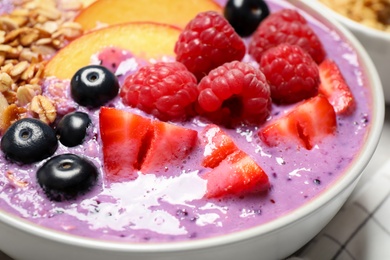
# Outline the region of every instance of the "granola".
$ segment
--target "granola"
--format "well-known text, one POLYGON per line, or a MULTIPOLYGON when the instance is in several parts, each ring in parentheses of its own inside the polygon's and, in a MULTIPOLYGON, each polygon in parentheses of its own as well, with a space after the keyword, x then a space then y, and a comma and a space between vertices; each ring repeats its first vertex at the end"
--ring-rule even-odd
POLYGON ((48 59, 67 44, 67 42, 81 35, 83 31, 80 25, 72 21, 74 16, 82 7, 82 3, 78 0, 23 0, 14 2, 13 10, 0 16, 0 133, 4 132, 8 126, 18 119, 30 115, 34 116, 47 123, 51 123, 55 120, 56 114, 55 102, 51 101, 48 97, 41 96, 42 91, 40 83, 44 75, 44 71, 45 65, 48 59), (45 107, 37 106, 45 103, 45 107), (44 100, 46 102, 35 102, 44 100), (48 113, 45 108, 50 109, 48 113))
POLYGON ((388 32, 390 32, 390 0, 319 0, 337 12, 349 18, 369 27, 388 32))

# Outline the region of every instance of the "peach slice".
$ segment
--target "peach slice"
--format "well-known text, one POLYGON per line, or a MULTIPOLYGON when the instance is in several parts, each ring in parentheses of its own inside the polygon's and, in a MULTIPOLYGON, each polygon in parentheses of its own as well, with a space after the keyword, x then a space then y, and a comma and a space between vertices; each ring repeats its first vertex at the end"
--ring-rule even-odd
POLYGON ((93 29, 100 24, 106 24, 110 25, 127 22, 142 21, 165 23, 175 25, 183 29, 189 20, 193 18, 200 12, 212 10, 222 13, 222 7, 220 6, 212 0, 135 0, 98 0, 86 8, 81 11, 75 19, 76 22, 80 23, 85 30, 93 29))
POLYGON ((174 57, 174 46, 179 36, 181 29, 175 27, 170 25, 144 22, 129 23, 116 25, 93 31, 83 35, 71 42, 57 53, 48 62, 45 69, 45 76, 54 76, 60 79, 70 79, 78 69, 91 63, 91 57, 95 54, 107 47, 114 47, 130 51, 133 55, 146 60, 155 59, 159 59, 165 56, 174 57))

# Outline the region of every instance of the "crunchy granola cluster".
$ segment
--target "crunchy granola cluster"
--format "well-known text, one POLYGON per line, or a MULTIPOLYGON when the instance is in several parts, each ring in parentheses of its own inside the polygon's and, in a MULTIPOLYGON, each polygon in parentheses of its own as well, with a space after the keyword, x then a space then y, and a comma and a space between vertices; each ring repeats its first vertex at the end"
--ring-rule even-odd
POLYGON ((325 4, 332 8, 332 9, 345 16, 360 23, 370 27, 388 32, 390 32, 390 0, 320 0, 325 4))
POLYGON ((0 15, 0 133, 4 132, 13 122, 29 114, 37 117, 47 123, 52 123, 56 117, 56 108, 55 103, 45 96, 42 95, 42 90, 40 82, 44 75, 45 64, 48 58, 54 54, 60 49, 69 41, 79 36, 83 33, 80 25, 72 21, 75 14, 79 11, 82 6, 80 2, 76 0, 64 0, 60 1, 50 0, 27 0, 23 1, 15 1, 14 9, 11 13, 0 15))

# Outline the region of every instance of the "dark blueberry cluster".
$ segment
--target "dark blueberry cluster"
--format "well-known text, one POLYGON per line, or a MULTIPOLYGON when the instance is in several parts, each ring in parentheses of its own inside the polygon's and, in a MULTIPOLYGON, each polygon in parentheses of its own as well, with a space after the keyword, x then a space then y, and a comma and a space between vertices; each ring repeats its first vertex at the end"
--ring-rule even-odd
MULTIPOLYGON (((69 200, 86 191, 96 182, 98 172, 94 164, 84 158, 71 154, 62 154, 49 159, 37 170, 37 180, 43 189, 48 198, 55 201, 69 200)), ((56 131, 51 127, 38 119, 32 118, 24 118, 17 121, 8 128, 1 140, 1 148, 7 159, 13 162, 21 164, 29 164, 41 161, 50 157, 55 153, 58 147, 58 141, 56 131)), ((74 145, 80 144, 84 138, 86 129, 90 123, 88 115, 81 113, 73 113, 64 120, 73 122, 66 126, 61 121, 57 130, 63 143, 74 145)))
MULTIPOLYGON (((90 118, 87 113, 76 111, 63 116, 54 129, 46 123, 34 118, 28 118, 20 119, 10 126, 1 138, 1 149, 7 159, 14 163, 23 164, 29 164, 42 161, 48 159, 38 170, 36 174, 37 180, 48 198, 54 201, 61 201, 73 199, 89 190, 95 184, 98 177, 98 171, 95 165, 90 161, 84 157, 73 154, 61 154, 53 157, 60 143, 67 147, 74 147, 83 143, 88 135, 88 130, 92 123, 90 118)), ((119 85, 117 77, 109 70, 102 66, 91 65, 82 68, 74 74, 71 80, 71 96, 79 105, 94 108, 104 105, 118 95, 119 85)))

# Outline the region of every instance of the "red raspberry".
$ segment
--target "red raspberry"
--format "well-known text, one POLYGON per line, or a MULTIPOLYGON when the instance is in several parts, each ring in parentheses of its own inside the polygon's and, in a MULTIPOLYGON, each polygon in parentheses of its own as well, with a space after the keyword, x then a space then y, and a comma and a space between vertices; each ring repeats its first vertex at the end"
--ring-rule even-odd
POLYGON ((318 67, 310 55, 297 45, 281 44, 268 50, 263 54, 260 63, 260 68, 266 77, 271 89, 271 96, 273 101, 277 103, 293 103, 314 96, 318 93, 319 81, 319 72, 318 67))
POLYGON ((247 63, 236 61, 232 61, 221 66, 213 70, 201 80, 198 86, 199 94, 198 101, 198 105, 200 109, 200 113, 207 116, 213 120, 232 126, 240 123, 253 124, 259 124, 265 121, 269 114, 271 108, 270 89, 263 72, 247 63))
POLYGON ((170 120, 185 119, 192 110, 192 106, 198 96, 197 85, 197 81, 194 75, 188 71, 184 65, 178 62, 161 62, 140 68, 136 73, 131 75, 126 78, 120 92, 120 96, 122 97, 123 103, 140 109, 147 113, 151 114, 164 121, 170 120))
POLYGON ((244 56, 246 52, 246 47, 243 41, 226 19, 219 14, 213 11, 209 11, 207 12, 199 13, 194 19, 189 22, 181 33, 177 42, 174 50, 177 56, 176 60, 183 63, 197 78, 199 80, 203 77, 208 74, 209 71, 227 62, 235 60, 241 60, 244 56))
POLYGON ((261 57, 264 51, 281 43, 286 43, 294 45, 298 45, 309 53, 311 56, 318 64, 323 61, 326 55, 321 42, 315 33, 310 27, 305 18, 296 11, 289 9, 283 9, 283 10, 273 13, 263 20, 253 35, 251 42, 249 44, 248 51, 256 61, 260 62, 261 57))

